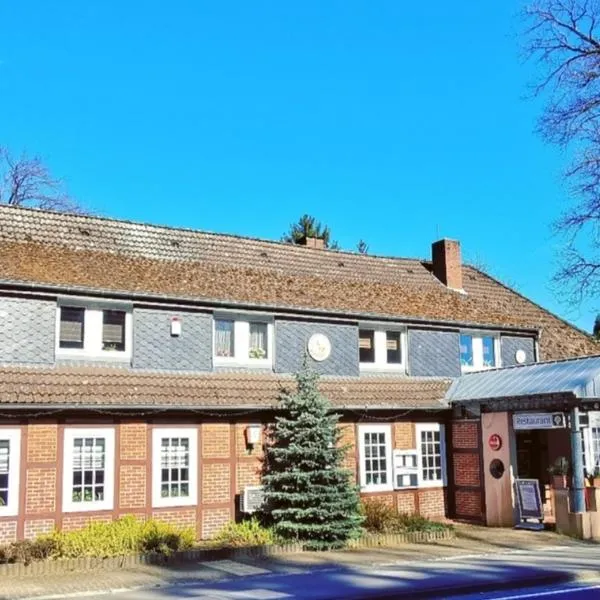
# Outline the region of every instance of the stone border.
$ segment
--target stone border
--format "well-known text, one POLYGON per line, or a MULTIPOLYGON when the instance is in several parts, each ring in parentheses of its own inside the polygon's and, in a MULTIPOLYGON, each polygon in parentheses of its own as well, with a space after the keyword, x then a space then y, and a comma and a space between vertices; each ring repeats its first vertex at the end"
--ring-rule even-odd
MULTIPOLYGON (((21 563, 0 564, 0 577, 15 577, 51 575, 98 570, 110 570, 131 568, 140 565, 169 565, 216 560, 252 558, 257 559, 280 555, 304 552, 300 544, 284 545, 259 546, 236 548, 200 548, 176 553, 169 557, 156 554, 129 555, 103 558, 91 557, 38 561, 27 564, 21 563)), ((365 534, 360 538, 349 542, 348 549, 354 549, 395 546, 408 543, 428 543, 452 539, 456 536, 453 529, 429 532, 414 532, 403 534, 365 534)))

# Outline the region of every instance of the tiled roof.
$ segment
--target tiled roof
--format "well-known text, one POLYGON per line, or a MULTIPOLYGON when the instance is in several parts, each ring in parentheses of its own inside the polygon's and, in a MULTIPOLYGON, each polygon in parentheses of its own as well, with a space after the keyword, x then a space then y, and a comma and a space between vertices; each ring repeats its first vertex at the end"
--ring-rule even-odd
MULTIPOLYGON (((275 406, 281 389, 293 389, 295 383, 293 377, 270 374, 236 373, 214 373, 198 374, 149 372, 120 367, 69 366, 48 367, 0 366, 0 405, 45 406, 60 407, 181 408, 209 410, 213 408, 267 408, 275 406)), ((450 380, 437 379, 389 377, 345 378, 321 377, 319 387, 335 406, 348 408, 445 409, 444 396, 450 385, 450 380)))
POLYGON ((429 262, 413 259, 397 259, 315 249, 259 240, 82 216, 0 206, 0 280, 133 294, 144 294, 181 299, 216 301, 405 318, 540 330, 541 359, 554 359, 598 353, 598 345, 592 338, 481 272, 469 266, 463 267, 464 294, 449 290, 433 276, 429 262))

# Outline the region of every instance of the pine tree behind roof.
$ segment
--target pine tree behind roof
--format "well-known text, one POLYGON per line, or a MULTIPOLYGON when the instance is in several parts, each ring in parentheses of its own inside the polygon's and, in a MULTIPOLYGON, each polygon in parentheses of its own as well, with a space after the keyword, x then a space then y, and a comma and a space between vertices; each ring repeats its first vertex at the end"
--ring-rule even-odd
POLYGON ((263 481, 265 488, 265 505, 277 534, 288 541, 299 542, 307 549, 323 550, 343 547, 347 541, 360 533, 359 497, 357 487, 353 485, 351 472, 342 467, 347 448, 339 445, 341 433, 338 427, 339 415, 332 413, 329 401, 319 393, 317 386, 318 376, 307 367, 305 362, 303 368, 296 376, 297 392, 282 392, 280 400, 283 415, 278 417, 272 431, 272 438, 267 453, 263 481))

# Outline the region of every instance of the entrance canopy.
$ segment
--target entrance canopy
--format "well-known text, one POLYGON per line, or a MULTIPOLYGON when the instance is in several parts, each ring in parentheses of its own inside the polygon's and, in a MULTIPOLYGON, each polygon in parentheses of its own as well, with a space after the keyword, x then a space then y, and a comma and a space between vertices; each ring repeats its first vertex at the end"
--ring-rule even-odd
POLYGON ((519 398, 538 396, 560 396, 575 399, 600 399, 600 355, 590 357, 532 364, 468 373, 455 380, 446 395, 446 400, 451 403, 484 400, 519 398))

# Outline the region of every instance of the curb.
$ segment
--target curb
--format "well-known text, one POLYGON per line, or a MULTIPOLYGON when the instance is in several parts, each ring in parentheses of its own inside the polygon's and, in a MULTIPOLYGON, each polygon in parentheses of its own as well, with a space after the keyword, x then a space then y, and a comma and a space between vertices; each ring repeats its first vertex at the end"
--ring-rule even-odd
MULTIPOLYGON (((36 561, 29 563, 8 563, 0 564, 0 578, 34 577, 103 570, 127 569, 142 565, 167 566, 189 563, 219 560, 260 559, 288 554, 304 552, 302 545, 298 544, 271 546, 258 546, 238 548, 200 548, 176 553, 168 557, 157 554, 140 554, 101 558, 89 557, 36 561)), ((403 534, 376 535, 368 534, 356 540, 350 540, 346 548, 351 550, 356 549, 396 546, 409 543, 429 543, 453 539, 455 538, 455 532, 451 530, 428 532, 415 532, 403 534)))

